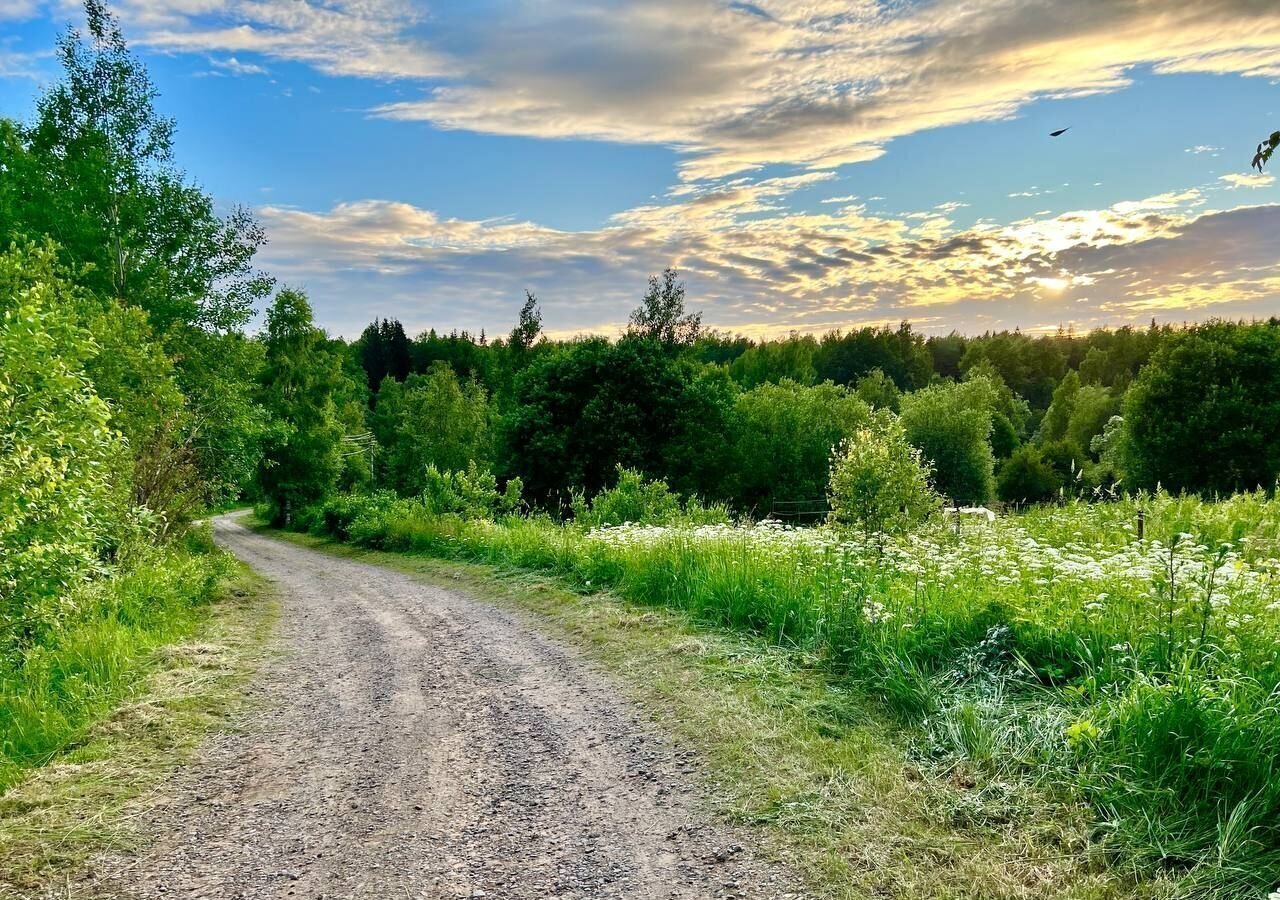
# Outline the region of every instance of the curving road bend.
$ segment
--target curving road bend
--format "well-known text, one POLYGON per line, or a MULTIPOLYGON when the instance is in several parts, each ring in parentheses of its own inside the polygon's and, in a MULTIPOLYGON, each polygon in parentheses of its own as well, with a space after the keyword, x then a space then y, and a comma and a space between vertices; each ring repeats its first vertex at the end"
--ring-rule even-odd
POLYGON ((608 680, 564 645, 541 634, 524 617, 387 569, 326 555, 249 531, 229 515, 214 520, 217 541, 277 585, 281 598, 280 651, 254 685, 262 700, 237 729, 211 740, 154 814, 155 842, 137 855, 112 855, 95 861, 91 895, 154 898, 596 898, 785 898, 801 896, 786 872, 763 862, 699 813, 689 762, 628 707, 608 680))

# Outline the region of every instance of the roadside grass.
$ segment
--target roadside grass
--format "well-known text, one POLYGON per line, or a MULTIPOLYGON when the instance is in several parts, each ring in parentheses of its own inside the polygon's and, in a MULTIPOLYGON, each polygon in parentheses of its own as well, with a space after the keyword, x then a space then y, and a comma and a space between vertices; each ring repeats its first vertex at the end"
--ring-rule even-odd
POLYGON ((261 660, 277 609, 269 584, 237 562, 233 573, 203 614, 203 619, 183 640, 157 648, 146 657, 142 675, 120 705, 88 731, 83 740, 45 767, 31 770, 0 797, 0 899, 54 895, 65 879, 67 896, 75 873, 94 853, 136 847, 142 838, 147 813, 163 779, 193 754, 202 737, 223 725, 242 701, 242 685, 261 660))
POLYGON ((607 593, 593 593, 529 571, 357 548, 310 535, 270 531, 276 537, 342 557, 379 564, 510 607, 532 612, 551 632, 579 646, 616 677, 631 697, 678 742, 698 753, 711 814, 755 832, 766 851, 796 868, 819 896, 847 900, 878 898, 1110 900, 1171 897, 1174 885, 1162 878, 1137 880, 1106 864, 1087 808, 1015 781, 1002 781, 964 763, 939 764, 915 746, 921 734, 889 718, 881 705, 826 676, 812 657, 736 631, 695 623, 687 613, 628 602, 607 593))

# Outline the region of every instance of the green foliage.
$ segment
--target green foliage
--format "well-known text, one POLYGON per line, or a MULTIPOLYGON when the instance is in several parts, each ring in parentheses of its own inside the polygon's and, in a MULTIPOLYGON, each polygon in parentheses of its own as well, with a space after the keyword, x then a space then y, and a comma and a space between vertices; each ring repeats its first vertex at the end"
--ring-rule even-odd
POLYGON ((1073 370, 1068 372, 1054 390, 1051 403, 1042 421, 1037 437, 1042 444, 1065 440, 1068 424, 1075 408, 1076 399, 1081 387, 1081 381, 1078 373, 1073 370))
POLYGON ((780 384, 763 384, 737 398, 733 440, 734 455, 729 493, 742 511, 754 511, 761 517, 769 512, 774 501, 815 500, 826 496, 832 448, 870 422, 870 411, 865 403, 845 388, 828 383, 808 387, 785 379, 780 384))
POLYGON ((351 348, 353 352, 359 359, 369 390, 376 391, 386 378, 390 377, 397 381, 404 381, 410 373, 412 363, 410 342, 400 321, 391 319, 376 320, 368 326, 351 348))
POLYGON ((823 336, 814 360, 818 379, 848 386, 878 368, 894 381, 901 391, 915 390, 928 384, 932 373, 932 359, 922 337, 914 332, 909 323, 904 322, 896 329, 867 327, 846 333, 833 332, 823 336))
POLYGON ((68 300, 71 290, 56 274, 50 250, 24 249, 0 255, 0 656, 40 639, 70 611, 63 598, 75 583, 102 570, 102 556, 118 539, 124 518, 125 498, 114 476, 121 474, 127 448, 120 436, 110 429, 111 409, 94 391, 84 367, 98 350, 87 330, 79 326, 68 300))
POLYGON ((1280 145, 1280 129, 1258 144, 1251 166, 1257 169, 1260 174, 1264 167, 1270 160, 1275 151, 1280 145))
POLYGON ((679 517, 681 513, 679 497, 671 492, 666 482, 659 480, 646 481, 639 471, 619 466, 616 483, 611 487, 596 494, 588 503, 580 493, 574 496, 572 507, 575 523, 587 528, 629 523, 644 524, 665 524, 679 517))
POLYGON ((343 379, 340 360, 326 348, 324 334, 313 325, 311 309, 304 295, 294 290, 281 290, 267 313, 263 339, 265 359, 261 377, 260 400, 273 419, 273 428, 264 441, 265 453, 258 472, 258 486, 271 507, 270 519, 277 524, 287 524, 295 512, 332 492, 342 469, 341 444, 342 430, 337 417, 334 397, 343 379))
POLYGON ((17 131, 16 140, 25 148, 0 173, 0 180, 11 182, 0 194, 9 198, 11 215, 0 222, 0 239, 52 237, 58 241, 60 257, 97 296, 117 298, 146 310, 160 334, 179 323, 224 330, 247 322, 254 302, 269 291, 270 281, 252 269, 252 258, 265 236, 248 211, 236 209, 223 219, 215 214, 212 198, 186 181, 172 161, 173 122, 157 113, 152 103, 156 93, 143 66, 131 55, 114 20, 99 0, 87 0, 88 38, 69 30, 59 41, 58 54, 65 76, 39 99, 34 123, 17 131))
POLYGON ((508 346, 511 352, 522 355, 527 355, 533 348, 542 332, 542 315, 538 305, 537 299, 532 292, 526 291, 526 299, 520 311, 517 323, 510 336, 508 346))
POLYGON ((886 410, 897 413, 900 408, 901 392, 893 381, 880 368, 875 368, 857 380, 855 391, 858 397, 875 410, 886 410))
POLYGON ((652 276, 649 280, 649 287, 641 302, 641 306, 634 310, 630 317, 629 334, 655 341, 666 348, 687 347, 696 343, 701 327, 701 313, 685 313, 685 288, 683 283, 678 281, 678 273, 669 267, 660 276, 652 276))
POLYGON ((190 631, 203 614, 202 607, 212 599, 228 570, 227 557, 189 546, 150 547, 140 544, 106 577, 63 586, 60 622, 10 663, 0 660, 0 793, 26 770, 47 763, 58 753, 82 739, 88 728, 119 704, 146 669, 150 652, 190 631))
POLYGON ((722 436, 727 432, 733 388, 725 377, 689 360, 677 358, 656 341, 628 337, 616 343, 594 338, 569 343, 539 355, 517 376, 513 407, 504 422, 508 470, 521 474, 532 502, 555 507, 561 502, 562 492, 573 486, 591 495, 612 482, 617 466, 664 474, 682 491, 714 496, 726 469, 724 462, 728 450, 722 436))
POLYGON ((496 479, 492 473, 478 467, 473 460, 464 471, 443 472, 432 464, 427 466, 420 500, 431 514, 455 514, 467 519, 493 519, 518 513, 523 506, 521 481, 518 477, 508 481, 503 491, 499 491, 496 479))
POLYGON ((1077 342, 1066 336, 1033 338, 1016 331, 987 334, 968 341, 959 364, 960 370, 965 373, 985 363, 991 366, 1014 394, 1027 400, 1033 409, 1046 409, 1055 387, 1067 371, 1069 356, 1077 342))
POLYGON ((989 502, 994 492, 994 459, 990 439, 996 391, 989 380, 980 377, 961 383, 942 383, 902 397, 902 421, 909 439, 935 467, 937 489, 953 502, 962 505, 981 505, 989 502))
POLYGON ((1016 449, 1000 467, 997 486, 999 498, 1005 502, 1018 503, 1034 503, 1047 501, 1055 498, 1063 484, 1062 478, 1042 454, 1040 449, 1033 445, 1025 445, 1016 449))
POLYGON ((785 340, 765 342, 751 346, 729 364, 730 374, 737 383, 749 389, 768 382, 777 383, 785 379, 806 385, 813 384, 817 377, 813 362, 817 347, 817 341, 810 336, 793 336, 785 340))
POLYGON ((832 522, 859 525, 867 536, 901 533, 925 520, 939 509, 939 501, 930 484, 931 470, 918 449, 910 446, 900 419, 886 411, 878 411, 868 425, 860 427, 836 448, 832 459, 829 492, 832 522))
POLYGON ((1274 485, 1280 472, 1280 322, 1240 325, 1215 321, 1172 334, 1153 355, 1127 393, 1123 405, 1127 450, 1126 469, 1131 486, 1151 488, 1158 483, 1169 489, 1229 493, 1236 490, 1274 485))
POLYGON ((493 460, 492 410, 484 388, 473 382, 462 384, 448 365, 436 362, 428 374, 411 376, 401 385, 388 376, 379 390, 376 406, 368 420, 380 447, 376 463, 378 483, 405 494, 416 494, 423 489, 429 465, 448 472, 465 470, 472 462, 488 468, 493 460))

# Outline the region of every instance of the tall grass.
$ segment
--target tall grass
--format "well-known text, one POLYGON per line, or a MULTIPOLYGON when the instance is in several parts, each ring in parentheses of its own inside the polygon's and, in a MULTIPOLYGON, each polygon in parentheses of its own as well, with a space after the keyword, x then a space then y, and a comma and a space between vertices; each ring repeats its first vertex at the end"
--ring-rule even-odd
POLYGON ((70 591, 65 602, 70 611, 60 627, 8 659, 0 658, 0 792, 21 777, 24 770, 45 764, 84 737, 86 730, 120 703, 147 669, 152 651, 190 631, 203 615, 203 607, 214 595, 229 566, 226 557, 214 550, 207 534, 195 532, 182 543, 163 547, 141 546, 131 551, 109 577, 90 581, 70 591))
POLYGON ((552 573, 585 590, 609 589, 638 603, 678 607, 703 622, 743 629, 810 653, 920 731, 920 753, 942 766, 966 766, 1002 778, 1024 779, 1087 799, 1097 811, 1102 842, 1117 858, 1144 871, 1180 872, 1185 897, 1264 897, 1280 883, 1280 554, 1280 502, 1256 492, 1213 502, 1160 494, 1104 504, 1072 503, 982 525, 939 525, 902 538, 866 541, 830 528, 794 530, 772 524, 740 526, 692 524, 668 514, 668 524, 586 529, 541 517, 471 520, 431 514, 413 499, 341 497, 311 517, 317 531, 372 548, 408 551, 552 573), (1135 537, 1141 508, 1145 539, 1135 537))

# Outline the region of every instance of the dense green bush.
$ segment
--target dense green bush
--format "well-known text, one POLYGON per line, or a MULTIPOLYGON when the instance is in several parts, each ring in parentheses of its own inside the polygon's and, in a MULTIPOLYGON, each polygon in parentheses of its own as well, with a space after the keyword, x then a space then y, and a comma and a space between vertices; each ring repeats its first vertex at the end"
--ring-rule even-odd
POLYGON ((91 335, 77 324, 67 298, 68 288, 55 271, 50 250, 14 250, 0 256, 0 659, 38 641, 66 615, 66 594, 73 585, 103 570, 103 555, 121 536, 127 498, 118 479, 127 472, 124 443, 108 426, 111 410, 95 393, 83 366, 96 349, 91 335))
POLYGON ((833 455, 829 491, 832 522, 858 525, 868 537, 902 532, 924 521, 939 508, 939 499, 930 484, 931 470, 920 451, 909 444, 900 419, 884 410, 876 414, 871 424, 860 428, 838 446, 833 455))
POLYGON ((1044 458, 1039 448, 1032 445, 1021 446, 1001 465, 998 478, 998 495, 1001 500, 1012 503, 1034 503, 1046 501, 1055 498, 1063 483, 1061 478, 1050 463, 1044 458))
POLYGON ((1131 486, 1151 489, 1161 483, 1166 489, 1227 493, 1275 485, 1280 472, 1280 321, 1245 325, 1217 321, 1172 334, 1153 355, 1126 394, 1123 406, 1127 448, 1125 466, 1131 486))
POLYGON ((728 476, 728 492, 740 512, 762 517, 770 513, 774 501, 820 501, 826 494, 832 448, 870 420, 870 407, 847 389, 830 383, 807 386, 785 379, 777 384, 765 383, 737 397, 732 437, 733 463, 728 476))
POLYGON ((990 441, 996 394, 989 380, 980 378, 960 383, 942 383, 902 397, 902 420, 911 443, 920 449, 934 467, 938 491, 958 505, 981 505, 989 502, 994 493, 994 457, 990 441))

